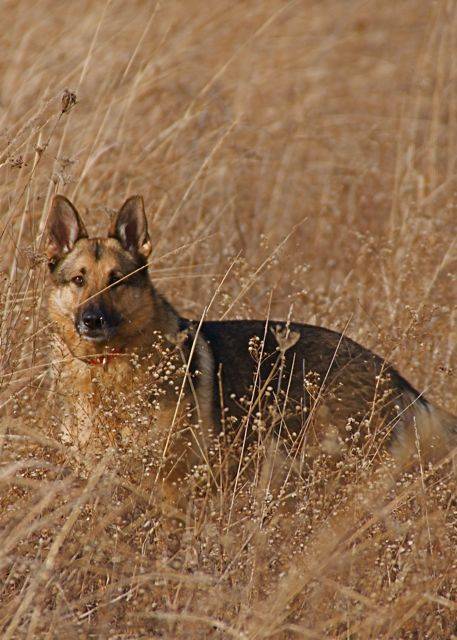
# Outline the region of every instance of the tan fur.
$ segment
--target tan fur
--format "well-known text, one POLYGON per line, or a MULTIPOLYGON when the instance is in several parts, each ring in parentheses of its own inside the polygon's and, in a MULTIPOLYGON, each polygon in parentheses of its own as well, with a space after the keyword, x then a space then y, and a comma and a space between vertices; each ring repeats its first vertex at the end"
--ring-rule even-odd
POLYGON ((457 446, 457 424, 456 419, 453 415, 442 409, 427 403, 421 403, 411 394, 406 393, 403 402, 403 406, 398 418, 399 423, 397 431, 397 437, 392 447, 392 451, 399 462, 405 463, 413 457, 424 457, 428 460, 439 460, 457 446), (408 428, 408 423, 412 423, 413 428, 408 428))
MULTIPOLYGON (((51 241, 49 247, 52 270, 52 283, 48 303, 49 316, 55 326, 53 375, 56 382, 55 392, 61 406, 59 431, 61 439, 86 457, 90 469, 92 456, 102 454, 109 445, 140 456, 149 454, 170 485, 179 477, 183 477, 192 465, 205 459, 212 426, 211 394, 213 369, 211 353, 205 342, 194 329, 192 336, 180 334, 177 315, 166 301, 154 290, 142 266, 141 258, 151 250, 146 228, 139 231, 141 244, 137 253, 124 249, 119 238, 88 238, 83 224, 70 202, 58 196, 51 215, 51 241), (118 315, 123 320, 112 340, 99 342, 89 341, 77 330, 78 313, 92 304, 102 304, 106 313, 118 315), (199 362, 201 382, 196 385, 189 369, 190 354, 199 362), (119 286, 110 286, 112 274, 131 280, 119 286), (76 286, 74 278, 83 276, 84 286, 76 286), (161 380, 161 385, 155 383, 155 376, 161 380)), ((132 216, 137 216, 139 201, 127 201, 120 213, 121 233, 131 230, 132 216)), ((115 223, 110 233, 117 233, 115 223)))

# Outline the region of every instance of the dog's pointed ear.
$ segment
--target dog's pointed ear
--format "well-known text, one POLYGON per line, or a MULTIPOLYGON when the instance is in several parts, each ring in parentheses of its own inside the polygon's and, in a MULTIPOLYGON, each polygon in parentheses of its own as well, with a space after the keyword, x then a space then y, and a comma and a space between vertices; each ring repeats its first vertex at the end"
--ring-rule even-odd
POLYGON ((61 258, 72 250, 75 244, 79 239, 88 237, 85 227, 76 209, 70 201, 65 197, 61 195, 56 195, 53 199, 48 220, 48 233, 49 239, 47 249, 47 254, 51 268, 61 258))
POLYGON ((136 257, 140 256, 146 259, 151 252, 152 247, 147 228, 147 221, 145 213, 143 198, 137 194, 127 199, 119 211, 109 231, 109 237, 115 238, 120 242, 124 249, 132 254, 136 257))

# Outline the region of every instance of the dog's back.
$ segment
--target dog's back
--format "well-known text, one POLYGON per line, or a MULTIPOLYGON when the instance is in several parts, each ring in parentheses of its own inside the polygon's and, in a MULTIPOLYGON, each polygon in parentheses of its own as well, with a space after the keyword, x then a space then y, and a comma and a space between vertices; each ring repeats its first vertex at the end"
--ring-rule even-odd
POLYGON ((236 425, 254 423, 257 415, 268 413, 269 427, 285 436, 298 433, 302 442, 325 441, 333 453, 342 452, 357 439, 360 447, 373 445, 370 436, 376 436, 379 445, 387 445, 401 457, 421 445, 435 447, 440 453, 452 445, 457 427, 457 420, 450 414, 434 407, 418 392, 386 361, 342 334, 320 327, 295 323, 235 320, 203 323, 201 333, 209 344, 214 358, 213 409, 218 423, 236 430, 236 425))

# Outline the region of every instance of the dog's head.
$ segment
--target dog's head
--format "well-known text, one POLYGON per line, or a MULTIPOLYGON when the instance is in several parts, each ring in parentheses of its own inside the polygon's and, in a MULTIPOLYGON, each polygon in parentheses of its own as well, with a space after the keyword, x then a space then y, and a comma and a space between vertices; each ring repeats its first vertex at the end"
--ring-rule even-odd
POLYGON ((57 323, 58 330, 74 354, 82 357, 91 354, 104 352, 107 348, 132 347, 153 311, 153 298, 147 272, 147 259, 151 250, 143 201, 140 196, 133 196, 124 203, 111 226, 107 238, 89 237, 83 222, 73 204, 63 196, 57 195, 53 201, 48 223, 49 237, 47 252, 52 283, 49 301, 49 313, 52 320, 57 323))

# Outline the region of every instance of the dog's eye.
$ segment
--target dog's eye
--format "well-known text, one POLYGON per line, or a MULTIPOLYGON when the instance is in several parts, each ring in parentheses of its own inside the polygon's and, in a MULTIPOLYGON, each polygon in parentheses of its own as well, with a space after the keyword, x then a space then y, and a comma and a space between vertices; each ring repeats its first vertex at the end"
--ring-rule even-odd
POLYGON ((85 282, 84 277, 81 275, 75 275, 71 280, 71 282, 75 284, 76 286, 80 287, 84 286, 85 282))
POLYGON ((114 286, 122 284, 122 282, 123 274, 116 273, 112 273, 110 276, 108 285, 112 287, 114 286))

